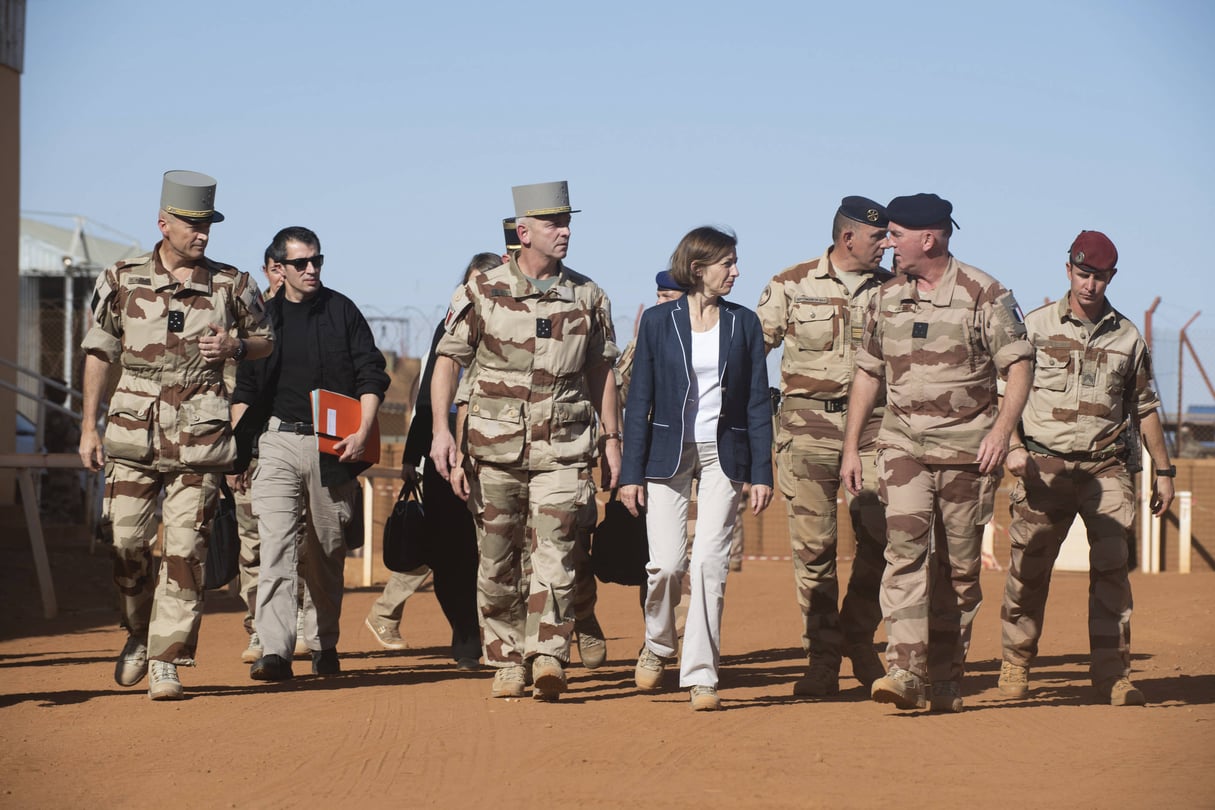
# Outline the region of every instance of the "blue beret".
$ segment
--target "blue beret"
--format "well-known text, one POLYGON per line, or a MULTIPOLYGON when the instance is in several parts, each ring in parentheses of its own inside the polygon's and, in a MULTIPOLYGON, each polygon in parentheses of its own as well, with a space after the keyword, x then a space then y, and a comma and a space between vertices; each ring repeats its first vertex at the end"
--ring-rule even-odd
POLYGON ((890 221, 911 228, 926 228, 952 219, 951 214, 953 209, 951 203, 934 194, 922 193, 916 195, 896 197, 885 208, 890 221))
POLYGON ((681 292, 686 291, 684 287, 678 284, 669 271, 664 270, 656 274, 655 280, 657 288, 661 290, 679 291, 681 292))
POLYGON ((880 228, 886 228, 888 224, 888 217, 886 209, 878 203, 868 198, 861 196, 848 196, 843 198, 839 207, 837 213, 858 222, 880 228))

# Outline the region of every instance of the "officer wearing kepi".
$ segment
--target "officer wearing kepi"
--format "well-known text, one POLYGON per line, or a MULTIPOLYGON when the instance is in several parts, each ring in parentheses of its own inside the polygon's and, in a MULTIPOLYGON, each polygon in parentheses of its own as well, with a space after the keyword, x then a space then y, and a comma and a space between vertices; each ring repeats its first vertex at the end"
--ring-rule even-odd
POLYGON ((1011 562, 1002 607, 1003 658, 998 690, 1006 697, 1019 698, 1027 694, 1029 669, 1037 655, 1053 564, 1078 512, 1085 524, 1090 547, 1089 629, 1092 681, 1101 702, 1117 705, 1144 705, 1145 695, 1130 682, 1130 621, 1132 602, 1128 573, 1128 534, 1135 512, 1135 494, 1125 460, 1141 451, 1127 442, 1127 420, 1138 420, 1152 464, 1153 514, 1164 515, 1173 499, 1175 467, 1171 466, 1158 409, 1160 401, 1152 386, 1150 354, 1136 326, 1110 305, 1105 293, 1117 270, 1118 253, 1112 241, 1100 231, 1081 231, 1070 247, 1066 267, 1070 288, 1065 297, 1031 312, 1024 321, 1037 358, 1033 385, 1007 465, 1019 479, 1011 495, 1011 562))
POLYGON ((468 494, 480 551, 477 588, 486 663, 496 669, 491 692, 494 697, 521 696, 525 687, 526 667, 530 665, 536 699, 554 700, 567 688, 564 670, 574 629, 574 550, 580 512, 595 495, 591 472, 598 436, 610 474, 608 485, 613 487, 620 468, 620 417, 612 366, 617 356, 609 300, 599 285, 562 264, 569 247, 571 209, 565 181, 514 187, 513 192, 520 247, 503 266, 473 275, 453 296, 433 373, 431 395, 435 422, 430 455, 441 475, 449 476, 456 493, 468 494), (464 437, 468 459, 460 458, 446 416, 456 392, 455 364, 465 367, 468 398, 464 437), (530 586, 525 599, 519 588, 525 544, 531 548, 530 586))
POLYGON ((930 682, 932 711, 962 711, 961 683, 972 625, 981 601, 980 573, 982 530, 992 515, 996 485, 1030 386, 1032 350, 1013 294, 988 274, 956 259, 949 251, 952 205, 933 193, 894 198, 886 207, 889 221, 887 242, 900 275, 883 285, 871 302, 850 394, 840 478, 855 496, 862 490, 863 470, 859 449, 861 434, 883 389, 888 406, 878 435, 878 484, 885 503, 888 532, 880 599, 887 630, 889 673, 872 684, 871 698, 904 709, 924 708, 930 682), (1007 377, 1002 403, 997 397, 997 375, 1007 377))
POLYGON ((211 224, 224 218, 214 207, 216 180, 192 171, 171 171, 164 174, 158 222, 162 238, 148 255, 120 261, 98 277, 92 303, 93 325, 81 345, 85 353, 80 457, 89 470, 106 469, 105 509, 113 524, 114 579, 120 595, 121 622, 130 635, 116 663, 115 678, 120 685, 133 686, 149 673, 149 695, 153 700, 181 698, 178 665, 193 666, 202 611, 203 573, 209 527, 216 510, 220 475, 231 467, 237 453, 229 424, 229 395, 224 382, 224 364, 268 355, 273 344, 261 294, 249 275, 205 257, 211 224), (120 362, 123 371, 109 406, 104 441, 95 426, 110 363, 120 362), (155 509, 162 489, 164 538, 159 578, 153 569, 151 547, 156 535, 155 509))
POLYGON ((865 471, 863 491, 846 495, 857 544, 848 590, 841 610, 837 574, 837 500, 845 419, 855 351, 861 341, 869 302, 882 284, 894 276, 880 267, 888 220, 883 206, 863 196, 844 197, 833 220, 831 245, 822 256, 778 272, 761 295, 757 310, 769 352, 784 343, 781 367, 781 410, 776 438, 778 484, 786 499, 797 596, 803 619, 802 647, 808 658, 808 673, 794 684, 794 695, 813 697, 831 696, 839 692, 839 671, 843 655, 850 657, 854 675, 866 689, 886 672, 872 644, 881 617, 878 592, 884 567, 885 513, 877 493, 875 467, 877 431, 885 413, 881 396, 862 430, 860 448, 865 471))

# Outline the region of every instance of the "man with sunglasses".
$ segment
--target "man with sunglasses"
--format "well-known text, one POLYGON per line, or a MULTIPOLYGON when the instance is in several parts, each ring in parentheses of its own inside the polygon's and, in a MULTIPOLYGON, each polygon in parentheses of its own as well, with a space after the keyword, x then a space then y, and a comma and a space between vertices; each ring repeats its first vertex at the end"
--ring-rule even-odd
POLYGON ((261 540, 261 562, 257 587, 256 628, 264 654, 250 666, 252 680, 279 681, 292 678, 291 659, 297 636, 297 575, 300 536, 312 563, 303 569, 316 611, 316 648, 312 649, 312 674, 335 675, 341 670, 336 648, 344 584, 345 536, 354 519, 358 484, 356 476, 371 465, 363 459, 364 448, 389 382, 384 361, 365 318, 350 299, 320 283, 324 260, 317 235, 305 227, 287 227, 277 233, 270 246, 270 257, 283 276, 283 285, 266 306, 277 339, 274 351, 264 360, 240 368, 232 407, 242 453, 237 465, 246 464, 252 437, 258 436, 259 460, 252 486, 261 540), (359 428, 334 446, 338 456, 319 453, 309 393, 320 388, 360 400, 362 417, 359 428))
POLYGON ((205 257, 211 225, 224 219, 214 208, 215 179, 193 171, 171 171, 164 174, 158 222, 163 239, 148 254, 116 263, 98 277, 92 302, 93 325, 82 343, 85 357, 80 455, 88 470, 106 469, 105 510, 113 526, 114 581, 118 589, 122 625, 130 634, 116 664, 115 679, 121 686, 133 686, 149 674, 149 697, 155 701, 183 697, 177 666, 194 666, 202 614, 203 574, 210 523, 215 514, 221 475, 230 468, 237 454, 228 418, 229 401, 224 376, 225 363, 269 354, 272 338, 261 293, 248 274, 205 257), (104 443, 95 426, 111 363, 120 362, 122 374, 109 402, 104 443), (150 548, 157 535, 156 507, 162 490, 163 547, 158 578, 150 548))

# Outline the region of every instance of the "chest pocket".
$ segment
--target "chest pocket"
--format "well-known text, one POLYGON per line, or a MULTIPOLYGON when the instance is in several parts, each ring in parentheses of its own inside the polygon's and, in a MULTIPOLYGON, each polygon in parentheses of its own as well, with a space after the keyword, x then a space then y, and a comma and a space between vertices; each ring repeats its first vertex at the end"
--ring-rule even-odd
POLYGON ((1062 392, 1067 390, 1070 376, 1071 363, 1070 358, 1062 359, 1039 352, 1036 357, 1036 364, 1034 373, 1033 386, 1036 389, 1062 392))
POLYGON ((1119 353, 1104 353, 1100 362, 1100 366, 1105 379, 1105 388, 1112 395, 1121 395, 1126 387, 1126 379, 1130 369, 1130 357, 1119 353))
POLYGON ((496 400, 475 396, 468 409, 466 431, 470 456, 480 461, 497 464, 512 464, 521 461, 524 446, 525 432, 521 403, 511 400, 496 400))
POLYGON ((819 352, 831 350, 835 344, 837 323, 835 306, 827 304, 814 304, 796 303, 791 312, 796 330, 796 344, 801 350, 819 352))

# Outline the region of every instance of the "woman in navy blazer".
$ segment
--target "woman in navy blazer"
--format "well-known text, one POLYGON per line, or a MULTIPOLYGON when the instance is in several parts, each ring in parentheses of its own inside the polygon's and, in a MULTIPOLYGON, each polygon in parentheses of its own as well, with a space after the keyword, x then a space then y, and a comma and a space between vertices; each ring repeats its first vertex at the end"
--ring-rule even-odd
POLYGON ((724 300, 738 276, 735 236, 704 226, 687 233, 672 256, 670 273, 689 290, 684 298, 653 307, 642 314, 625 416, 620 499, 635 516, 645 507, 650 555, 645 606, 646 638, 634 675, 639 689, 658 689, 665 665, 674 659, 679 645, 674 616, 685 574, 691 577, 691 600, 685 629, 679 686, 691 689, 692 708, 700 711, 721 708, 717 693, 721 616, 730 545, 744 484, 751 484, 751 509, 758 515, 771 501, 773 481, 771 461, 772 428, 764 344, 760 323, 754 311, 724 300), (687 555, 687 516, 693 478, 698 480, 698 514, 690 564, 687 555))

